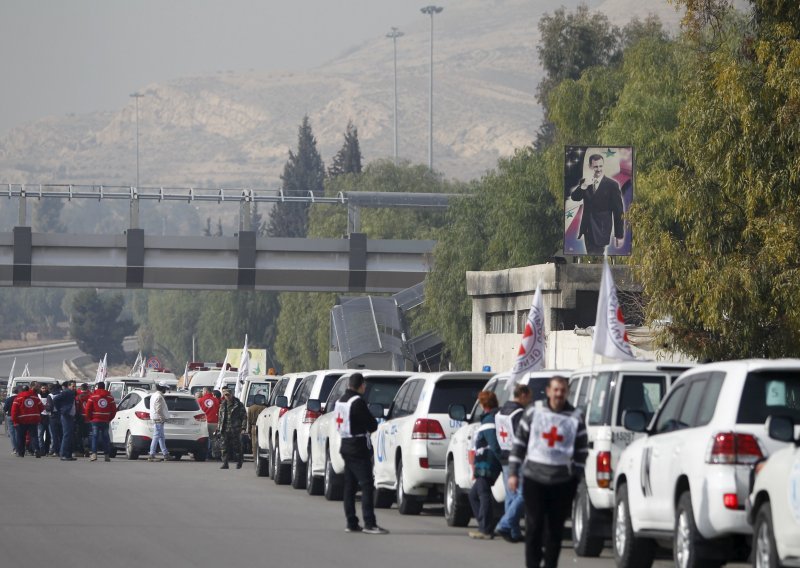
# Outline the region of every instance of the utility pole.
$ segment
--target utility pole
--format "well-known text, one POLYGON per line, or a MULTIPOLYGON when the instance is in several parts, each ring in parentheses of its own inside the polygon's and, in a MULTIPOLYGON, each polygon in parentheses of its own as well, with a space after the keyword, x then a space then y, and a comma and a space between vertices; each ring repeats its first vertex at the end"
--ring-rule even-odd
POLYGON ((398 108, 397 85, 397 39, 405 34, 398 29, 397 27, 392 27, 390 32, 385 35, 393 40, 394 54, 394 164, 397 165, 398 161, 398 108))
POLYGON ((434 27, 434 15, 442 12, 444 8, 434 5, 429 5, 420 9, 422 13, 430 15, 430 65, 429 88, 429 137, 428 160, 429 169, 433 170, 433 49, 434 27))
MULTIPOLYGON (((132 94, 129 96, 135 99, 136 117, 135 144, 136 142, 136 184, 135 188, 136 194, 138 194, 140 185, 139 152, 139 99, 145 95, 137 92, 132 94)), ((139 203, 138 199, 131 199, 130 206, 130 228, 134 229, 138 228, 139 220, 139 203)))

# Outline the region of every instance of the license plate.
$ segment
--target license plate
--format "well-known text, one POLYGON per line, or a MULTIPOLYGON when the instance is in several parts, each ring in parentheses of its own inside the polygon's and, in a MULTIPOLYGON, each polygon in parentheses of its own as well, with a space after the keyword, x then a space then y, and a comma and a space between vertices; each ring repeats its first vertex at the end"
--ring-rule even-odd
POLYGON ((186 419, 180 418, 169 418, 168 420, 167 418, 167 423, 172 424, 184 424, 186 423, 186 419))

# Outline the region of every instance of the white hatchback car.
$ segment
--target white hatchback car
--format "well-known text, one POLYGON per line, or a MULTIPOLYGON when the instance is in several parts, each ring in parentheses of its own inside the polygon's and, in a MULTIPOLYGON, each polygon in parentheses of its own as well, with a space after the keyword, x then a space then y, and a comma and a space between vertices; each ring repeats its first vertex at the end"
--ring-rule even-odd
MULTIPOLYGON (((333 411, 335 404, 343 395, 346 390, 350 373, 342 376, 331 391, 324 406, 326 410, 312 425, 310 431, 310 459, 306 468, 306 488, 309 494, 315 495, 322 494, 329 500, 341 500, 343 495, 343 481, 344 461, 340 453, 341 437, 338 432, 337 414, 333 411)), ((381 406, 380 417, 376 415, 379 423, 383 421, 396 394, 411 373, 361 370, 367 387, 363 397, 372 410, 376 404, 381 406)), ((322 408, 321 401, 312 399, 307 402, 309 409, 322 408)))
POLYGON ((449 438, 464 423, 449 418, 449 410, 452 405, 471 406, 479 393, 491 377, 490 373, 439 372, 414 374, 403 385, 397 393, 385 421, 372 436, 375 479, 375 506, 381 508, 389 507, 396 500, 400 514, 419 514, 428 495, 432 492, 441 493, 444 488, 446 471, 446 456, 449 438))
MULTIPOLYGON (((484 413, 482 408, 476 401, 466 419, 469 423, 462 426, 451 437, 447 452, 444 508, 445 518, 449 526, 467 526, 472 516, 472 510, 468 500, 468 494, 474 482, 472 467, 474 456, 472 438, 479 425, 484 413)), ((543 370, 528 373, 522 378, 532 391, 532 403, 536 404, 546 398, 545 391, 551 376, 569 376, 570 370, 543 370)), ((506 372, 494 376, 486 385, 483 390, 496 393, 500 408, 510 399, 510 393, 505 389, 510 373, 506 372)), ((497 503, 503 503, 505 499, 504 481, 501 474, 491 490, 497 503)), ((505 432, 501 429, 497 431, 498 437, 513 438, 514 432, 505 432)), ((458 412, 466 413, 464 408, 451 408, 451 419, 458 412)))
POLYGON ((774 453, 757 470, 754 486, 748 501, 748 520, 754 528, 753 547, 753 566, 757 568, 800 567, 800 441, 795 424, 800 423, 800 389, 795 389, 791 396, 794 403, 788 413, 771 416, 768 426, 770 438, 789 443, 789 446, 774 453))
MULTIPOLYGON (((175 459, 180 459, 184 453, 192 453, 195 461, 205 461, 207 456, 208 433, 205 413, 201 410, 194 396, 187 393, 173 393, 169 392, 164 394, 169 416, 165 426, 166 445, 169 453, 175 459)), ((149 453, 153 430, 153 422, 150 417, 150 402, 153 392, 148 390, 134 390, 127 394, 120 403, 115 418, 111 421, 109 429, 113 455, 119 449, 124 449, 128 460, 136 460, 140 455, 149 453)))
MULTIPOLYGON (((286 397, 276 397, 276 405, 282 408, 290 409, 278 419, 278 442, 273 452, 277 466, 290 464, 290 483, 294 489, 303 489, 306 482, 306 465, 309 455, 310 426, 326 410, 323 402, 321 411, 313 411, 307 408, 306 404, 309 399, 326 400, 337 380, 348 371, 342 370, 319 370, 308 373, 301 383, 291 405, 286 397)), ((279 476, 274 481, 279 484, 285 483, 286 479, 279 476)))
POLYGON ((269 476, 276 480, 279 476, 285 479, 289 474, 288 467, 279 466, 273 458, 278 441, 278 419, 287 412, 287 408, 278 407, 275 402, 279 396, 284 396, 291 402, 305 374, 301 373, 290 373, 279 378, 272 391, 267 407, 259 415, 256 421, 257 435, 257 445, 253 452, 255 469, 258 477, 269 476))
POLYGON ((614 556, 619 567, 647 567, 652 564, 657 540, 672 541, 676 565, 682 568, 706 568, 720 566, 728 560, 747 557, 752 530, 746 519, 745 503, 749 493, 751 470, 756 462, 788 445, 769 438, 765 424, 769 415, 796 414, 800 391, 800 359, 728 361, 699 366, 684 373, 674 385, 648 427, 645 412, 628 410, 622 418, 627 429, 647 434, 636 440, 623 452, 615 479, 615 508, 613 524, 614 556))

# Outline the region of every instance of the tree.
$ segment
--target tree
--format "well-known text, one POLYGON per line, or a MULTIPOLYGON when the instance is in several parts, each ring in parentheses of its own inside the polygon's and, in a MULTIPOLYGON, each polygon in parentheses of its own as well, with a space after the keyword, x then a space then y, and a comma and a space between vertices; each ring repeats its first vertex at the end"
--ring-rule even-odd
MULTIPOLYGON (((297 154, 289 150, 289 159, 286 164, 282 176, 284 194, 293 197, 307 197, 311 194, 321 196, 324 192, 324 184, 325 170, 323 162, 317 150, 316 143, 309 120, 308 116, 304 116, 298 135, 298 145, 297 154)), ((305 202, 284 202, 273 205, 267 231, 268 235, 274 237, 305 237, 308 229, 308 214, 309 204, 305 202)))
POLYGON ((131 320, 118 320, 122 310, 124 301, 121 294, 105 293, 100 295, 95 289, 85 289, 77 293, 74 297, 72 303, 70 331, 80 350, 98 360, 108 353, 109 364, 123 362, 125 357, 122 345, 123 339, 136 331, 136 326, 131 320))
POLYGON ((44 198, 39 201, 34 208, 32 219, 32 230, 38 232, 61 233, 66 232, 66 228, 61 221, 61 214, 63 207, 63 203, 61 199, 51 198, 44 198))
POLYGON ((362 170, 362 158, 358 138, 357 128, 353 125, 352 121, 348 121, 342 148, 337 152, 329 169, 328 174, 330 178, 345 174, 360 174, 362 170))

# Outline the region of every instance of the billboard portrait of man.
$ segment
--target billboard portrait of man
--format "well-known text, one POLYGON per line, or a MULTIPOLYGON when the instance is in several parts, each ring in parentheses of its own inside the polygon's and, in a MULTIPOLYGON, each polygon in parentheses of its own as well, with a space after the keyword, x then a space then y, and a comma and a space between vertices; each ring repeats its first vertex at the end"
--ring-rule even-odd
POLYGON ((630 228, 625 221, 625 214, 633 201, 633 147, 587 147, 566 146, 565 151, 565 200, 564 255, 601 255, 622 256, 631 254, 632 236, 630 228))

